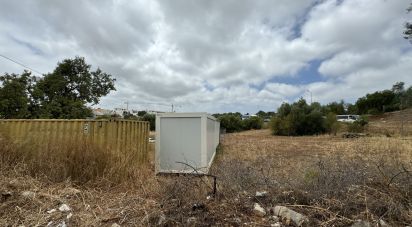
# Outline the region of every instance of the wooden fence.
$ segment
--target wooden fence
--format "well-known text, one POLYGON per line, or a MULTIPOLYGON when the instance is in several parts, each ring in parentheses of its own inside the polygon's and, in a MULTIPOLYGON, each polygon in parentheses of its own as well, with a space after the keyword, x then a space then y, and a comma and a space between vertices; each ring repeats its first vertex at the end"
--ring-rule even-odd
POLYGON ((9 138, 17 142, 33 142, 42 146, 46 146, 52 142, 65 144, 70 143, 76 143, 76 141, 84 140, 105 149, 107 149, 123 157, 135 157, 140 162, 144 162, 148 160, 148 149, 149 127, 149 122, 140 121, 109 119, 111 120, 72 120, 50 119, 8 119, 6 120, 0 120, 0 132, 9 138))

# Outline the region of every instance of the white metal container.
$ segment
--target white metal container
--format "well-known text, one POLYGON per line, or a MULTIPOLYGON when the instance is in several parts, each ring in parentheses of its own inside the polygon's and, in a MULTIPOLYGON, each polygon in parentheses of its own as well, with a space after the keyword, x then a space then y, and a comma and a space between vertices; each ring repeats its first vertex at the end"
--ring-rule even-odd
POLYGON ((156 146, 155 151, 156 169, 156 173, 182 173, 207 174, 214 158, 219 141, 220 131, 220 122, 212 116, 206 113, 161 113, 156 115, 156 146))

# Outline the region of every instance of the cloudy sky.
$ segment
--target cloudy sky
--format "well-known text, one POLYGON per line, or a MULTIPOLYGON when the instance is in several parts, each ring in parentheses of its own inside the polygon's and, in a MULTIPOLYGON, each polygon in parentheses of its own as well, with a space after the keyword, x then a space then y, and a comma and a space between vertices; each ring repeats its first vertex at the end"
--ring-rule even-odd
MULTIPOLYGON (((350 103, 367 93, 388 88, 397 81, 403 81, 412 86, 412 45, 402 38, 403 25, 407 21, 411 21, 412 13, 407 15, 406 10, 410 3, 406 0, 273 0, 268 1, 242 0, 226 0, 190 1, 186 0, 132 1, 121 0, 103 1, 88 1, 22 0, 18 1, 0 0, 0 54, 16 60, 42 73, 52 72, 58 61, 76 56, 84 56, 87 62, 113 75, 117 80, 117 91, 102 99, 99 106, 105 108, 124 107, 126 101, 132 109, 143 109, 169 110, 172 103, 177 107, 177 111, 195 111, 220 112, 235 111, 255 113, 259 110, 273 111, 283 102, 293 102, 301 96, 309 100, 311 92, 314 100, 324 103, 342 99, 350 103)), ((0 57, 0 72, 21 73, 24 68, 0 57)))

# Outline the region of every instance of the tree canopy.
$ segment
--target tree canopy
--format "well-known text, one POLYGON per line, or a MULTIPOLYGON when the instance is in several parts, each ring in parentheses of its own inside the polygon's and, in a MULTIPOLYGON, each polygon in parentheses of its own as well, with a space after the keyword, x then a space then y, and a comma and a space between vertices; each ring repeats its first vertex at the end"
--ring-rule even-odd
POLYGON ((115 80, 111 75, 103 72, 98 68, 94 71, 91 70, 91 66, 86 63, 84 58, 80 57, 72 59, 66 59, 59 63, 52 73, 49 73, 40 78, 36 78, 26 71, 22 75, 11 74, 13 75, 6 74, 0 78, 2 85, 0 88, 1 101, 0 106, 0 116, 3 118, 64 118, 68 119, 79 118, 84 118, 92 116, 91 110, 87 105, 93 105, 98 103, 101 97, 107 95, 110 91, 115 90, 114 84, 115 80))
POLYGON ((30 109, 30 95, 32 87, 33 79, 29 71, 24 71, 21 75, 13 74, 6 74, 0 77, 0 81, 2 85, 0 88, 0 117, 5 118, 28 118, 31 116, 30 109))
POLYGON ((278 135, 287 135, 291 136, 298 135, 309 135, 322 133, 326 131, 323 116, 321 112, 317 103, 313 103, 310 105, 308 105, 305 99, 302 98, 296 102, 291 104, 283 103, 278 109, 277 114, 271 121, 271 126, 273 134, 278 135))

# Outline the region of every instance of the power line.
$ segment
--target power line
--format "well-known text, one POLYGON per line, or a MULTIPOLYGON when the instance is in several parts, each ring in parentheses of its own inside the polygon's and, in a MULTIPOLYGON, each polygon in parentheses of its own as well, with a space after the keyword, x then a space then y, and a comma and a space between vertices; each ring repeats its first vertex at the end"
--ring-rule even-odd
POLYGON ((36 70, 21 63, 8 57, 1 54, 0 53, 0 57, 6 58, 5 59, 10 61, 23 67, 28 69, 41 75, 42 75, 44 74, 36 70))
MULTIPOLYGON (((129 104, 131 104, 136 105, 151 105, 166 106, 171 107, 171 112, 175 112, 176 108, 179 108, 183 106, 181 105, 177 105, 173 103, 169 104, 162 103, 146 102, 133 102, 129 104)), ((130 103, 128 101, 127 104, 128 104, 130 103)))

